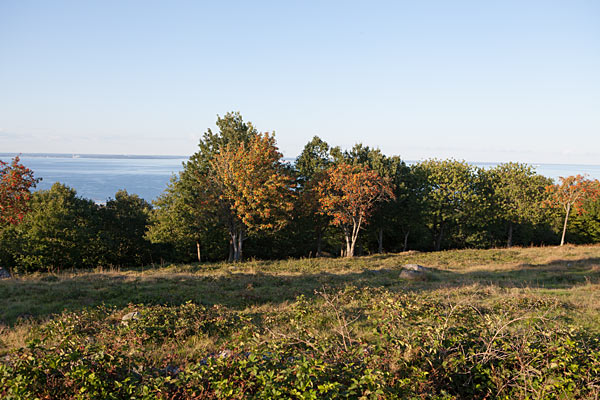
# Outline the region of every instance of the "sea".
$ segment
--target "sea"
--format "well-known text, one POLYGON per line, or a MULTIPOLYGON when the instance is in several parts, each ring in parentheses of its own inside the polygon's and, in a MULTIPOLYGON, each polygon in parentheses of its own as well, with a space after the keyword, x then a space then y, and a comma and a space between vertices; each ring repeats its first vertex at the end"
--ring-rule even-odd
MULTIPOLYGON (((37 186, 36 190, 48 189, 57 181, 75 189, 79 196, 90 199, 99 204, 104 203, 115 195, 118 190, 123 189, 132 194, 136 194, 148 201, 156 199, 166 188, 171 178, 182 170, 184 162, 188 160, 188 156, 151 156, 129 155, 81 154, 42 154, 38 153, 30 154, 20 153, 21 163, 33 171, 35 176, 43 179, 37 186)), ((554 164, 531 164, 539 174, 555 179, 561 176, 567 176, 579 174, 586 174, 593 179, 600 179, 600 165, 554 164)), ((498 164, 493 162, 472 162, 471 164, 485 168, 490 168, 498 164)), ((9 161, 16 154, 10 153, 0 153, 0 160, 9 161)), ((285 160, 293 163, 293 158, 285 160)), ((409 165, 415 161, 407 161, 409 165)))

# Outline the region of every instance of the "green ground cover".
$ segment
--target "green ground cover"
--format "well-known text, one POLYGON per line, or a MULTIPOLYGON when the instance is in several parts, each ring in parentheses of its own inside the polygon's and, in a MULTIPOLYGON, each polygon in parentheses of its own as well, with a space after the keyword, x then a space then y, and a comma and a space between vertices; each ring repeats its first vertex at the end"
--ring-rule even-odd
POLYGON ((526 248, 391 254, 348 259, 310 259, 275 261, 250 261, 238 264, 204 264, 159 266, 140 269, 36 274, 0 281, 0 398, 148 398, 183 399, 222 398, 429 398, 433 399, 472 398, 599 398, 600 388, 600 246, 567 246, 560 248, 526 248), (417 263, 433 269, 420 280, 407 280, 400 277, 402 264, 417 263), (124 324, 122 316, 137 311, 137 316, 124 324))

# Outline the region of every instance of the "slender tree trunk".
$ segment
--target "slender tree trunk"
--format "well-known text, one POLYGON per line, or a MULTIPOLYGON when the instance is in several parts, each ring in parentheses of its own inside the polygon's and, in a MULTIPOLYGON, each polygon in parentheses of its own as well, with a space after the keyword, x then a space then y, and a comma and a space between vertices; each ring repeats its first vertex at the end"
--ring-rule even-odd
POLYGON ((347 234, 346 236, 347 246, 347 252, 346 257, 353 257, 354 255, 355 246, 357 241, 360 230, 360 229, 362 222, 362 217, 359 217, 358 220, 353 223, 353 225, 350 238, 349 239, 347 234))
POLYGON ((243 235, 243 231, 241 228, 238 235, 238 256, 237 261, 242 261, 243 253, 243 239, 244 241, 243 235))
POLYGON ((564 225, 561 240, 560 246, 563 246, 564 244, 566 233, 568 220, 570 212, 571 205, 569 204, 567 204, 565 220, 564 221, 564 225))
POLYGON ((201 253, 200 242, 198 241, 196 242, 197 252, 197 256, 198 262, 201 262, 201 253))
POLYGON ((322 229, 319 228, 317 234, 317 244, 316 257, 321 257, 322 253, 322 229))
POLYGON ((229 245, 229 249, 228 262, 233 262, 234 258, 234 254, 233 237, 231 233, 230 234, 229 245))
POLYGON ((348 232, 345 236, 346 244, 346 249, 343 253, 345 258, 346 257, 351 257, 353 256, 353 252, 351 244, 351 238, 349 233, 348 232))
POLYGON ((440 251, 443 237, 443 227, 444 229, 443 223, 440 227, 438 235, 436 236, 435 243, 435 251, 440 251))
POLYGON ((405 235, 404 240, 404 244, 403 251, 407 251, 408 243, 409 232, 406 232, 405 235))
POLYGON ((381 254, 383 253, 383 228, 379 228, 378 233, 378 253, 381 254))
POLYGON ((241 261, 242 255, 242 233, 241 229, 236 227, 231 233, 231 239, 233 250, 233 255, 232 260, 233 262, 237 262, 241 261))
POLYGON ((513 223, 511 222, 509 222, 508 235, 507 242, 507 246, 508 248, 512 247, 513 235, 513 223))

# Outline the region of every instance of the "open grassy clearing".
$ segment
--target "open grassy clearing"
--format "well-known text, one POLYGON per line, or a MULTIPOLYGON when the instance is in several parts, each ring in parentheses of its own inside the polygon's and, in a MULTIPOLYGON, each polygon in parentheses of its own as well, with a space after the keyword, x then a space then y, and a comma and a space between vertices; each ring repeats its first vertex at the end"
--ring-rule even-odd
POLYGON ((472 250, 373 256, 352 259, 313 259, 274 261, 251 261, 240 264, 175 265, 137 270, 79 272, 30 275, 0 282, 0 354, 4 358, 0 372, 0 394, 8 398, 161 398, 596 398, 600 393, 600 246, 569 246, 563 247, 472 250), (400 279, 402 264, 417 263, 434 269, 422 281, 400 279), (120 320, 126 313, 138 311, 137 318, 125 324, 120 320))

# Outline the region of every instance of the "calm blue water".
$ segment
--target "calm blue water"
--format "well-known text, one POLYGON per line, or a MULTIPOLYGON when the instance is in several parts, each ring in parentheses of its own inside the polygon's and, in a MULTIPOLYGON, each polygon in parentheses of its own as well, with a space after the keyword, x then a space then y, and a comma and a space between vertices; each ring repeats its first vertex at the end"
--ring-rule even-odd
MULTIPOLYGON (((56 182, 60 182, 74 188, 79 196, 91 199, 97 202, 104 202, 119 190, 124 189, 149 201, 153 200, 164 191, 172 175, 178 173, 182 168, 182 162, 187 161, 187 157, 143 156, 85 155, 75 156, 70 154, 60 155, 55 154, 41 155, 30 155, 24 154, 20 156, 22 163, 34 171, 35 176, 44 179, 38 185, 37 189, 48 189, 56 182)), ((600 179, 600 165, 535 164, 537 173, 556 179, 560 176, 566 176, 580 174, 587 174, 594 179, 600 179)), ((488 168, 497 165, 496 163, 472 163, 478 166, 488 168)), ((15 154, 0 154, 0 159, 7 161, 12 158, 15 154)))
MULTIPOLYGON (((60 182, 75 189, 79 196, 90 199, 100 203, 112 198, 119 189, 126 189, 129 193, 136 194, 149 201, 153 200, 163 192, 169 182, 171 176, 182 169, 182 162, 187 161, 187 157, 146 157, 142 158, 132 157, 109 158, 109 156, 104 156, 100 158, 82 155, 73 159, 73 155, 55 156, 40 156, 22 155, 20 159, 22 164, 33 170, 35 177, 41 177, 42 181, 38 184, 37 189, 48 189, 56 182, 60 182)), ((6 161, 14 155, 7 157, 0 154, 0 158, 6 161)))

